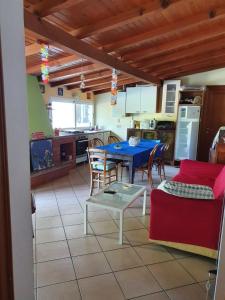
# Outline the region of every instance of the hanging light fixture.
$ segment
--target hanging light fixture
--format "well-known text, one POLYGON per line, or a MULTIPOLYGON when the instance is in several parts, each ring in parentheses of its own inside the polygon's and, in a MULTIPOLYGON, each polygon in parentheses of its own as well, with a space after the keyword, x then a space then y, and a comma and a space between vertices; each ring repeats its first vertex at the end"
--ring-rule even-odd
POLYGON ((81 72, 82 70, 80 77, 81 83, 80 84, 80 88, 81 90, 85 89, 85 77, 83 73, 83 59, 82 57, 82 61, 81 72))
POLYGON ((47 84, 49 81, 49 66, 48 62, 49 50, 49 45, 46 44, 42 44, 40 49, 41 61, 41 74, 42 82, 47 84))
POLYGON ((112 70, 112 74, 111 89, 111 105, 115 105, 117 101, 117 71, 114 67, 112 70))

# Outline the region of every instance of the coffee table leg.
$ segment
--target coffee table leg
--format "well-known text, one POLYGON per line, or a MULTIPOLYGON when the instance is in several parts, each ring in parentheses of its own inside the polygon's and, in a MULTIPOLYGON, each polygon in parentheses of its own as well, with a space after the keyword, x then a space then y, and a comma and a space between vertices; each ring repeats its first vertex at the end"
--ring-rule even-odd
POLYGON ((89 205, 85 204, 84 211, 84 234, 86 235, 87 234, 87 230, 88 216, 88 206, 89 205))
POLYGON ((123 242, 123 212, 124 211, 120 212, 120 224, 119 239, 119 244, 122 244, 123 242))
POLYGON ((145 215, 146 211, 146 200, 147 192, 145 189, 144 193, 143 204, 143 213, 141 214, 145 215))

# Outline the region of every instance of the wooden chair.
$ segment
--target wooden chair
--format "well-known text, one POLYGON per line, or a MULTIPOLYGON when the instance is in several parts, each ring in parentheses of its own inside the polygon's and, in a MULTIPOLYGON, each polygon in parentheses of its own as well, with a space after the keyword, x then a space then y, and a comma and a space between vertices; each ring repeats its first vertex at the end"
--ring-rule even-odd
POLYGON ((104 144, 104 143, 101 139, 97 138, 93 138, 93 139, 88 141, 88 148, 95 148, 97 146, 103 146, 104 144))
POLYGON ((113 161, 107 160, 107 151, 99 149, 93 148, 88 148, 87 150, 90 169, 91 180, 90 191, 90 195, 92 195, 94 187, 94 182, 98 182, 98 188, 100 188, 101 182, 104 186, 107 184, 109 184, 114 181, 117 181, 117 165, 113 161))
POLYGON ((146 174, 147 174, 149 184, 150 184, 152 188, 153 186, 152 169, 153 168, 154 160, 155 155, 157 150, 159 146, 160 145, 155 145, 155 146, 151 152, 150 153, 149 158, 147 164, 137 169, 137 171, 141 171, 142 173, 142 181, 145 173, 146 174))
POLYGON ((164 144, 160 150, 160 152, 159 157, 158 155, 154 161, 154 165, 155 164, 158 171, 158 175, 159 175, 161 182, 164 179, 166 179, 165 172, 165 156, 166 150, 167 152, 170 146, 169 144, 164 144), (163 177, 162 175, 163 172, 163 177))
POLYGON ((120 139, 118 137, 111 135, 108 137, 108 144, 115 143, 121 142, 120 141, 120 139))

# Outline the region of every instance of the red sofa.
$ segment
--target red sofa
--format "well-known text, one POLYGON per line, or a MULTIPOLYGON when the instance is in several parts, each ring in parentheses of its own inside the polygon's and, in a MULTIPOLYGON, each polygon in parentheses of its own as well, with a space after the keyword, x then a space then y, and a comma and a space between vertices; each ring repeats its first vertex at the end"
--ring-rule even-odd
POLYGON ((214 200, 200 200, 187 198, 183 198, 168 194, 158 188, 151 191, 151 212, 149 238, 156 243, 157 243, 187 251, 215 258, 217 257, 218 242, 220 233, 220 227, 224 193, 225 189, 225 166, 223 165, 187 160, 182 160, 180 167, 180 172, 171 180, 187 183, 206 185, 212 187, 215 198, 214 200))

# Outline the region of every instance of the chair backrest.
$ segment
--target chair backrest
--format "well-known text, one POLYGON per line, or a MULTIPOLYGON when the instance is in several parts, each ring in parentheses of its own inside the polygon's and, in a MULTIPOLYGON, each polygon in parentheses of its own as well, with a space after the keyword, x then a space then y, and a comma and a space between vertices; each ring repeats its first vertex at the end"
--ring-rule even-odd
POLYGON ((115 143, 121 142, 120 141, 120 139, 118 137, 111 135, 108 137, 108 144, 115 143))
POLYGON ((150 153, 148 161, 148 170, 151 171, 152 169, 154 158, 157 150, 159 146, 158 144, 156 145, 155 145, 153 149, 150 153))
POLYGON ((100 160, 102 165, 104 166, 103 172, 104 171, 105 173, 106 169, 107 152, 108 151, 104 150, 95 148, 88 148, 87 150, 89 165, 91 171, 93 170, 94 162, 100 160))
POLYGON ((97 146, 101 146, 104 145, 103 141, 101 139, 97 138, 93 138, 92 140, 89 140, 88 144, 88 148, 93 148, 97 146))
POLYGON ((164 143, 164 146, 162 150, 162 159, 164 159, 165 155, 165 154, 168 150, 170 146, 167 142, 165 145, 164 143))

